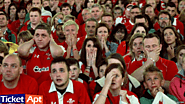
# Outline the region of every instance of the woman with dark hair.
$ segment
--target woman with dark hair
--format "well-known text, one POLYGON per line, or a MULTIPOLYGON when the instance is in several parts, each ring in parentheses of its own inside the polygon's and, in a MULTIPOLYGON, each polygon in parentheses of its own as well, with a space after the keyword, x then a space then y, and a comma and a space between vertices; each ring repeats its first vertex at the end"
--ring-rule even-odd
POLYGON ((116 52, 118 45, 117 44, 113 42, 109 42, 108 39, 109 39, 109 35, 110 31, 108 27, 105 23, 99 23, 99 24, 96 28, 95 35, 96 33, 97 38, 99 41, 100 42, 103 53, 104 58, 106 55, 106 57, 110 55, 112 53, 116 53, 116 52))
POLYGON ((166 59, 170 60, 175 57, 176 49, 178 46, 182 44, 180 37, 180 36, 177 32, 175 28, 172 26, 168 26, 164 28, 162 32, 162 39, 163 45, 161 57, 165 58, 166 59))
POLYGON ((93 0, 85 0, 84 4, 84 8, 89 8, 90 10, 91 6, 96 2, 93 0))
POLYGON ((89 76, 90 80, 95 79, 98 77, 98 71, 97 67, 100 62, 101 62, 102 58, 102 49, 98 40, 94 37, 88 37, 90 38, 86 38, 84 41, 81 52, 80 59, 80 61, 84 64, 81 67, 82 72, 86 75, 89 76))
POLYGON ((185 55, 185 45, 181 45, 177 47, 175 57, 173 60, 175 63, 176 61, 176 63, 178 70, 182 70, 183 69, 182 66, 182 57, 184 53, 185 55))
POLYGON ((118 45, 123 41, 125 41, 127 36, 127 32, 126 28, 124 24, 119 23, 119 24, 116 25, 113 29, 110 36, 110 41, 117 43, 118 45))
POLYGON ((121 64, 117 63, 114 63, 107 66, 105 73, 105 83, 101 91, 102 92, 97 93, 94 98, 93 104, 101 104, 99 103, 106 104, 125 104, 123 103, 130 104, 139 104, 139 101, 136 95, 128 90, 121 87, 125 84, 124 81, 126 77, 126 70, 121 64), (133 97, 128 97, 131 96, 133 97))
POLYGON ((117 53, 121 54, 123 56, 130 52, 129 48, 129 44, 130 38, 131 38, 133 34, 138 33, 145 35, 144 36, 148 33, 148 29, 147 28, 144 24, 145 23, 136 23, 132 29, 131 33, 128 35, 126 41, 120 42, 122 43, 118 46, 117 51, 117 53))
POLYGON ((15 3, 11 3, 8 8, 9 24, 11 24, 14 20, 15 22, 18 18, 17 9, 18 11, 17 5, 15 3))

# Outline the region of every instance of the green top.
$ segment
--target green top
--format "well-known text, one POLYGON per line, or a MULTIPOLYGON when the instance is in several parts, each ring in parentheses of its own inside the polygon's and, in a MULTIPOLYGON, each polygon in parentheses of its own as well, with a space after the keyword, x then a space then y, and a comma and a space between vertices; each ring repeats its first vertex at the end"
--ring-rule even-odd
MULTIPOLYGON (((140 104, 152 104, 152 103, 154 100, 154 98, 149 99, 151 98, 147 98, 144 96, 140 98, 140 104)), ((176 102, 178 102, 178 99, 174 96, 167 93, 166 95, 171 99, 175 101, 176 102)), ((152 97, 151 94, 150 90, 146 90, 148 91, 144 93, 149 93, 147 94, 151 95, 146 97, 152 97)), ((148 95, 146 94, 145 94, 143 95, 148 95)))

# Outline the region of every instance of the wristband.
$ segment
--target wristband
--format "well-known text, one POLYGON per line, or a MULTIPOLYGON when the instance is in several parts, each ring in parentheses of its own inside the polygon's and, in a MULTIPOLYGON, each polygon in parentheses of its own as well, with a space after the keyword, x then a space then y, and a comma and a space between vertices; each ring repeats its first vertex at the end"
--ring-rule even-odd
POLYGON ((90 73, 90 71, 85 70, 86 73, 90 73))
POLYGON ((106 99, 107 97, 107 96, 103 94, 100 93, 99 95, 104 96, 106 99))
POLYGON ((90 69, 90 66, 87 66, 86 69, 90 69))
POLYGON ((73 49, 73 51, 77 50, 78 49, 73 49))

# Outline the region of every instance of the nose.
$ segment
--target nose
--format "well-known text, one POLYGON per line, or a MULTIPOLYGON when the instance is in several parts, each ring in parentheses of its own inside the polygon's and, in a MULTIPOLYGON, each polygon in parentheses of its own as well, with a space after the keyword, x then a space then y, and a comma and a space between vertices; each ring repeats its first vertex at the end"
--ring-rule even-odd
POLYGON ((40 40, 42 40, 42 37, 40 36, 37 38, 40 40))

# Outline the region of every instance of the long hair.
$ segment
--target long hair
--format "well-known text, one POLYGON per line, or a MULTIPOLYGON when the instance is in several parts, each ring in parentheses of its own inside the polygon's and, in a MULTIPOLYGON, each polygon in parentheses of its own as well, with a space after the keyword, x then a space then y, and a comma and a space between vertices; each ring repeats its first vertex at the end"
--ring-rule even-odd
POLYGON ((81 60, 85 66, 87 66, 86 53, 87 55, 86 49, 86 45, 88 41, 93 41, 94 45, 94 47, 98 48, 97 49, 96 64, 97 67, 100 62, 101 62, 102 58, 102 49, 100 44, 97 38, 95 37, 89 37, 85 39, 83 44, 82 47, 80 58, 80 62, 81 60))
POLYGON ((9 6, 8 9, 8 15, 10 19, 10 7, 13 6, 16 8, 15 19, 16 20, 18 20, 18 13, 17 15, 18 8, 16 4, 12 2, 9 6))

